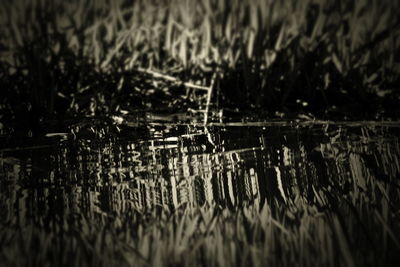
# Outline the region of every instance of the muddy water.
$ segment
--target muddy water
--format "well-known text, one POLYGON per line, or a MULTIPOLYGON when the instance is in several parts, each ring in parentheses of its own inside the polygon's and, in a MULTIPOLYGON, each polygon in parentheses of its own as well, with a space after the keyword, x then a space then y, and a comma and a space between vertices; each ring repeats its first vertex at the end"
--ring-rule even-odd
MULTIPOLYGON (((232 211, 251 205, 261 208, 265 205, 283 214, 281 218, 294 221, 301 216, 294 206, 300 201, 320 212, 338 212, 344 218, 353 217, 350 222, 368 220, 368 216, 381 212, 382 224, 389 244, 396 244, 399 227, 395 222, 400 218, 399 200, 400 196, 400 157, 399 128, 395 125, 326 124, 312 125, 284 124, 223 125, 203 126, 163 124, 123 129, 112 134, 53 134, 39 140, 6 140, 0 152, 1 171, 0 176, 0 221, 2 225, 37 225, 46 229, 55 221, 67 224, 79 217, 89 219, 104 216, 117 217, 129 212, 144 213, 155 210, 164 210, 172 213, 182 207, 195 208, 200 206, 215 207, 232 211), (388 200, 385 205, 382 199, 388 200)), ((351 232, 353 225, 343 227, 351 232)))

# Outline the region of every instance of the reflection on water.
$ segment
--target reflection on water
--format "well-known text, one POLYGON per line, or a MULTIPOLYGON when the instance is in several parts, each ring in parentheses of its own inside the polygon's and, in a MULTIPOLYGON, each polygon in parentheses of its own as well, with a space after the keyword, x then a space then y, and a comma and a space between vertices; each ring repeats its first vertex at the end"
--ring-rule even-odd
MULTIPOLYGON (((18 202, 28 214, 41 215, 35 210, 45 213, 55 201, 66 208, 77 209, 81 212, 123 212, 130 208, 140 211, 158 206, 172 210, 182 205, 197 206, 205 203, 232 208, 248 203, 277 200, 283 203, 290 201, 299 194, 313 202, 313 190, 329 187, 339 189, 345 193, 359 194, 367 189, 376 179, 390 183, 397 183, 394 179, 399 173, 399 140, 382 129, 347 129, 331 127, 327 130, 311 128, 275 128, 243 127, 200 129, 179 126, 166 135, 161 129, 153 132, 153 137, 145 140, 128 136, 115 140, 79 140, 61 141, 51 147, 3 153, 2 192, 12 194, 13 199, 8 199, 10 213, 18 202)), ((23 217, 27 214, 18 214, 23 217)))
POLYGON ((152 127, 144 134, 132 129, 117 137, 90 139, 72 137, 63 139, 56 137, 48 138, 39 145, 26 145, 14 150, 3 148, 1 154, 1 187, 0 222, 4 225, 10 224, 25 225, 32 223, 46 228, 54 222, 68 224, 82 216, 88 219, 104 215, 117 217, 130 212, 145 213, 149 211, 160 210, 172 212, 182 207, 195 208, 199 206, 218 207, 222 210, 237 210, 244 206, 253 205, 260 208, 267 204, 272 211, 283 212, 282 219, 295 221, 301 214, 294 208, 299 201, 315 208, 320 212, 339 210, 343 216, 355 216, 351 209, 340 209, 346 201, 356 207, 358 219, 362 220, 368 216, 368 208, 356 205, 370 205, 375 207, 383 205, 382 198, 390 198, 388 212, 383 213, 383 225, 389 229, 387 238, 396 243, 399 239, 390 236, 399 228, 391 222, 400 219, 400 209, 392 206, 399 204, 400 147, 397 128, 384 127, 302 126, 293 127, 275 126, 253 127, 198 127, 181 125, 152 127))

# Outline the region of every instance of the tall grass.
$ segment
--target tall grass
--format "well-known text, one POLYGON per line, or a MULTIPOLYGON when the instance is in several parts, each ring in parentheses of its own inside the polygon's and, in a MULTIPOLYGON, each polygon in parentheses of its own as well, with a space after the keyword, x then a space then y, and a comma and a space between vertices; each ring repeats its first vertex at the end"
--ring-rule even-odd
POLYGON ((82 73, 92 71, 113 73, 130 71, 142 67, 178 76, 185 80, 194 80, 208 84, 213 73, 217 72, 221 78, 220 86, 226 103, 256 107, 266 107, 271 110, 289 108, 299 99, 308 103, 310 108, 317 109, 358 102, 361 107, 369 106, 368 95, 393 95, 399 77, 400 67, 398 63, 399 37, 399 21, 396 11, 399 6, 397 1, 359 0, 285 1, 251 0, 240 1, 214 0, 114 1, 53 1, 49 4, 41 0, 2 1, 0 5, 1 44, 3 48, 0 59, 9 74, 18 70, 29 73, 38 89, 32 92, 32 97, 43 95, 40 99, 49 99, 46 104, 51 111, 60 82, 59 76, 64 73, 63 80, 73 79, 72 90, 78 90, 82 83, 82 73), (86 63, 92 66, 88 69, 82 66, 86 63))
POLYGON ((173 265, 188 266, 263 266, 267 265, 280 266, 356 266, 370 264, 377 266, 399 262, 395 255, 400 249, 393 227, 387 224, 387 220, 376 209, 376 214, 363 221, 361 228, 358 222, 332 212, 320 212, 318 207, 300 200, 290 208, 296 212, 294 221, 285 215, 287 207, 281 207, 278 212, 284 215, 278 215, 272 212, 267 202, 260 209, 256 206, 243 207, 235 211, 221 210, 215 207, 183 208, 172 214, 164 210, 161 214, 122 214, 115 218, 99 215, 98 219, 73 219, 73 215, 66 221, 52 224, 49 233, 44 225, 33 224, 7 227, 2 226, 0 233, 0 243, 2 247, 0 258, 5 266, 26 266, 30 264, 44 266, 94 265, 99 266, 169 266, 173 265))

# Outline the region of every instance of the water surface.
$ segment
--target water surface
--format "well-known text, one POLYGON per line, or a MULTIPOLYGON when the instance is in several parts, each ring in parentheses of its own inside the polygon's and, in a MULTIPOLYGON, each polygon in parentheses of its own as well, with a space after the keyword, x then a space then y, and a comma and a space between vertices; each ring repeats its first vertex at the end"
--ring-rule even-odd
POLYGON ((161 265, 176 264, 221 265, 242 262, 257 265, 266 263, 288 265, 296 262, 300 265, 318 264, 333 265, 383 264, 398 261, 400 226, 400 161, 399 128, 394 124, 365 123, 361 124, 262 123, 201 126, 158 123, 139 127, 121 127, 116 131, 98 130, 49 135, 40 139, 6 139, 0 151, 0 190, 1 196, 0 243, 5 249, 0 256, 6 263, 19 263, 7 254, 21 255, 28 260, 44 263, 67 265, 72 263, 63 247, 68 246, 72 252, 87 250, 73 263, 88 264, 132 264, 138 257, 143 264, 158 265, 154 258, 158 257, 161 265), (205 242, 218 240, 219 234, 222 241, 213 244, 228 258, 221 262, 205 242), (97 252, 98 227, 111 236, 97 252), (175 242, 178 230, 187 233, 186 244, 183 248, 175 242), (212 225, 204 216, 208 211, 217 228, 201 229, 201 223, 212 225), (181 230, 177 229, 177 220, 187 220, 181 230), (220 247, 232 242, 229 253, 220 247), (40 257, 34 255, 36 250, 47 251, 40 257), (118 251, 112 246, 112 242, 122 244, 118 251), (123 240, 114 231, 126 235, 123 240), (261 222, 268 217, 271 224, 261 222), (88 239, 82 243, 75 240, 83 240, 85 235, 88 239), (26 240, 27 228, 31 236, 26 240), (247 247, 243 256, 239 251, 247 247), (193 252, 188 256, 188 248, 193 252), (126 250, 125 256, 119 254, 126 250))

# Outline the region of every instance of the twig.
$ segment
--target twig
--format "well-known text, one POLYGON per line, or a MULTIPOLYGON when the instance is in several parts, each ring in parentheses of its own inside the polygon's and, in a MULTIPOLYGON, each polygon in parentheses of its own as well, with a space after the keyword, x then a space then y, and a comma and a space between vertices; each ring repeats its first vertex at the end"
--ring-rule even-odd
MULTIPOLYGON (((182 83, 182 81, 175 77, 157 72, 152 70, 140 68, 138 68, 137 71, 148 74, 152 76, 157 78, 161 78, 166 80, 178 83, 182 83)), ((198 85, 188 82, 183 82, 183 85, 186 87, 194 89, 209 91, 210 90, 209 87, 202 86, 198 85)))
MULTIPOLYGON (((207 91, 207 96, 206 107, 204 111, 203 109, 204 115, 204 125, 206 125, 208 121, 208 116, 210 103, 211 101, 212 93, 216 78, 216 73, 214 73, 212 77, 210 86, 209 87, 197 85, 194 84, 189 82, 183 82, 183 84, 185 87, 194 89, 207 91)), ((172 76, 160 73, 149 69, 139 68, 138 67, 137 71, 148 74, 154 77, 178 83, 182 83, 179 79, 172 76)))

